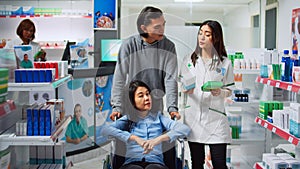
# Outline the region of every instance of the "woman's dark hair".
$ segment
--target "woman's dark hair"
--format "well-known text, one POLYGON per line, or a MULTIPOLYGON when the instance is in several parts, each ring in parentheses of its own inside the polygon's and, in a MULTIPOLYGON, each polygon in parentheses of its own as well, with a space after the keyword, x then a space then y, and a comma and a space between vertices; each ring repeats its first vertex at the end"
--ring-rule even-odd
MULTIPOLYGON (((212 39, 213 47, 214 47, 212 52, 214 58, 214 54, 216 57, 217 55, 217 59, 216 61, 215 58, 212 59, 211 69, 212 68, 216 65, 214 64, 218 64, 225 59, 222 57, 227 57, 227 52, 226 52, 224 43, 223 38, 223 33, 222 28, 219 22, 211 20, 208 20, 201 23, 198 33, 199 34, 201 28, 205 25, 209 26, 212 31, 212 39)), ((195 67, 196 59, 197 61, 199 54, 201 57, 202 53, 202 49, 199 46, 199 40, 197 35, 197 40, 196 47, 195 51, 192 53, 191 58, 194 65, 195 67)))
POLYGON ((151 19, 156 19, 162 16, 163 14, 163 12, 159 9, 154 7, 148 6, 144 8, 143 8, 138 17, 137 22, 137 28, 139 33, 142 37, 147 38, 149 36, 147 32, 146 34, 141 28, 141 25, 145 25, 146 26, 150 24, 151 23, 151 19))
POLYGON ((34 23, 29 19, 25 19, 21 21, 17 28, 16 32, 18 36, 22 39, 23 39, 23 30, 31 30, 29 29, 33 28, 33 35, 32 33, 31 41, 35 38, 35 34, 36 30, 34 23))
POLYGON ((137 109, 136 107, 135 100, 135 93, 138 87, 143 87, 147 88, 147 89, 149 92, 150 94, 151 91, 148 85, 143 82, 139 80, 136 80, 132 81, 129 85, 129 98, 132 105, 137 109))
POLYGON ((75 116, 75 111, 76 107, 80 107, 81 109, 81 104, 77 103, 74 107, 74 112, 73 110, 75 116))

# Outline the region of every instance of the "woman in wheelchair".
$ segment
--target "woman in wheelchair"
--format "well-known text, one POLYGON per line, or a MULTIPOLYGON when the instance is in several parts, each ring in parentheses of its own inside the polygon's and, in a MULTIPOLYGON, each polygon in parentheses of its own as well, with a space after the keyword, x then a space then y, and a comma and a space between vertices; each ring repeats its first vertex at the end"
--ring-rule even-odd
POLYGON ((150 111, 152 104, 151 96, 149 87, 145 83, 136 80, 130 83, 129 88, 129 99, 134 108, 127 114, 109 125, 103 127, 101 134, 105 136, 112 136, 126 143, 126 151, 125 162, 120 169, 169 169, 164 163, 161 143, 165 141, 173 142, 179 137, 183 138, 189 136, 190 128, 184 124, 175 121, 163 116, 161 112, 152 112, 150 111))

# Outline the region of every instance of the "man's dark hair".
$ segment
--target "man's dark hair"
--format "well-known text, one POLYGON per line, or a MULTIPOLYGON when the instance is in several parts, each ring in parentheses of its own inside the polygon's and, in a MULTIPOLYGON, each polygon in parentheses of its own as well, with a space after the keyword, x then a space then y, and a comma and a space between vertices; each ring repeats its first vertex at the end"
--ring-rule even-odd
POLYGON ((150 6, 146 6, 148 7, 143 8, 138 17, 137 22, 137 28, 139 33, 142 37, 146 38, 148 37, 148 33, 146 33, 141 29, 141 25, 145 25, 146 26, 150 24, 151 23, 151 19, 156 19, 162 16, 163 14, 163 13, 160 9, 150 6))

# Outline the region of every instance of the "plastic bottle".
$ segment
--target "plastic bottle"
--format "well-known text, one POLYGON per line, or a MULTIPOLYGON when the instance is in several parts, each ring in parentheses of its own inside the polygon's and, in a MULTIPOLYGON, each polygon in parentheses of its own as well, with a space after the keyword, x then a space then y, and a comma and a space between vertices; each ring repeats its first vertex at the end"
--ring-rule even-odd
POLYGON ((284 81, 289 82, 291 81, 291 77, 290 74, 291 76, 290 70, 291 60, 289 54, 289 50, 284 50, 281 62, 281 80, 284 81))

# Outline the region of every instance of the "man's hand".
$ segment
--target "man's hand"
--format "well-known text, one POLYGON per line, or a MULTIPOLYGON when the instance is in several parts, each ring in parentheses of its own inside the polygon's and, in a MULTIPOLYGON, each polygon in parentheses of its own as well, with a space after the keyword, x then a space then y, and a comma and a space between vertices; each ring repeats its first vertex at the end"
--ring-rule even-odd
POLYGON ((113 121, 115 121, 115 117, 117 117, 117 120, 121 115, 121 113, 119 112, 112 112, 110 116, 110 119, 113 121))
POLYGON ((179 112, 171 112, 169 113, 172 119, 175 117, 178 121, 181 117, 181 114, 180 116, 179 112))

